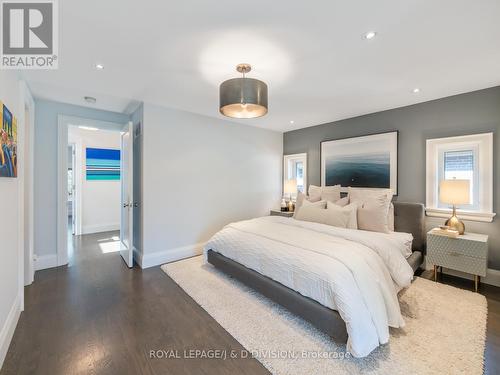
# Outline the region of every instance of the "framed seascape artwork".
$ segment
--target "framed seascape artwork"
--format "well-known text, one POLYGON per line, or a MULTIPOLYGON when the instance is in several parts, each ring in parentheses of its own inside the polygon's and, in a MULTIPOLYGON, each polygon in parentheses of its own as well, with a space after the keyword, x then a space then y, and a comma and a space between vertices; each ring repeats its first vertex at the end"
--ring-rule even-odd
POLYGON ((120 180, 120 150, 110 149, 90 148, 86 148, 86 180, 120 180))
POLYGON ((398 131, 350 138, 348 138, 321 142, 321 185, 326 186, 341 185, 344 191, 349 187, 374 188, 390 188, 397 196, 398 180, 397 172, 398 168, 398 131))
POLYGON ((17 120, 6 106, 0 101, 0 177, 17 177, 17 133, 17 120))

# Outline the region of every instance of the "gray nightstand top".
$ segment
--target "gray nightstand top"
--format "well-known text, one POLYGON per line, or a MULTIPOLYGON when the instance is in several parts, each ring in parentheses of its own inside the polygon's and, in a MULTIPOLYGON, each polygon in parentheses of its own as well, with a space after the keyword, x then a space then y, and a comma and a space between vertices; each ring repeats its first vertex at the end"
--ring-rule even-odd
POLYGON ((273 216, 274 216, 293 217, 294 213, 295 212, 285 211, 283 212, 279 209, 271 209, 270 211, 270 215, 273 216))
MULTIPOLYGON (((456 238, 451 237, 447 237, 453 240, 465 240, 481 242, 488 242, 488 235, 473 233, 467 232, 462 235, 460 235, 456 238)), ((432 234, 432 229, 426 234, 435 236, 439 236, 441 235, 433 233, 432 234)), ((447 236, 441 236, 441 237, 445 237, 447 236)))

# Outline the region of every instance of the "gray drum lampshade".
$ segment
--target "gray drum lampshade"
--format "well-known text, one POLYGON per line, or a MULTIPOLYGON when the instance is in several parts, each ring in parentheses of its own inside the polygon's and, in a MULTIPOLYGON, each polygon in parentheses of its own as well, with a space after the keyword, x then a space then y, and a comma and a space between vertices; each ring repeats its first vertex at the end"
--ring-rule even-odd
POLYGON ((220 101, 219 112, 225 116, 235 118, 254 118, 264 116, 268 111, 268 86, 262 81, 251 78, 246 78, 244 74, 250 71, 251 67, 247 64, 239 64, 236 69, 243 74, 242 78, 235 78, 224 81, 220 86, 220 101))

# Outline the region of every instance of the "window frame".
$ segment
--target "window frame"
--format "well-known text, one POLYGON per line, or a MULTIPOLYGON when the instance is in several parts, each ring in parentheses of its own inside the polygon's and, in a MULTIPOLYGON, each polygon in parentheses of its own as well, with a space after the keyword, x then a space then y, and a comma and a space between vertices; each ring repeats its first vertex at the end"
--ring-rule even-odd
POLYGON ((462 219, 475 221, 492 222, 495 215, 493 211, 493 133, 485 133, 453 137, 429 139, 426 142, 426 212, 428 216, 443 217, 448 217, 453 209, 447 208, 439 207, 439 185, 440 177, 444 175, 443 166, 441 164, 443 152, 450 151, 474 150, 477 156, 475 162, 475 172, 477 168, 477 177, 474 179, 479 182, 478 198, 479 200, 477 209, 473 209, 460 207, 457 210, 458 214, 462 219))
POLYGON ((303 163, 303 177, 304 185, 303 189, 304 189, 303 193, 307 195, 307 187, 308 189, 307 180, 307 153, 301 153, 297 154, 291 154, 283 156, 283 176, 282 191, 284 191, 284 182, 289 179, 293 179, 296 178, 295 173, 293 170, 291 163, 294 165, 299 161, 303 163))

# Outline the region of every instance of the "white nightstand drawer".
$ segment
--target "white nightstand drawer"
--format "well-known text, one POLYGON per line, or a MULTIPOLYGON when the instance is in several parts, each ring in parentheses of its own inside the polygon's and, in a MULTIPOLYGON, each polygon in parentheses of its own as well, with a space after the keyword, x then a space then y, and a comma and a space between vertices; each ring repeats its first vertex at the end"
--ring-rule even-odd
POLYGON ((430 264, 437 265, 459 271, 476 275, 482 276, 486 276, 485 260, 479 258, 467 256, 460 253, 455 252, 451 251, 445 251, 441 252, 435 252, 427 255, 427 260, 430 264))
POLYGON ((468 257, 477 258, 483 260, 487 259, 488 251, 487 241, 480 241, 475 237, 466 234, 457 238, 452 238, 433 234, 429 234, 427 239, 428 251, 429 254, 436 250, 442 253, 450 253, 463 255, 468 257))

